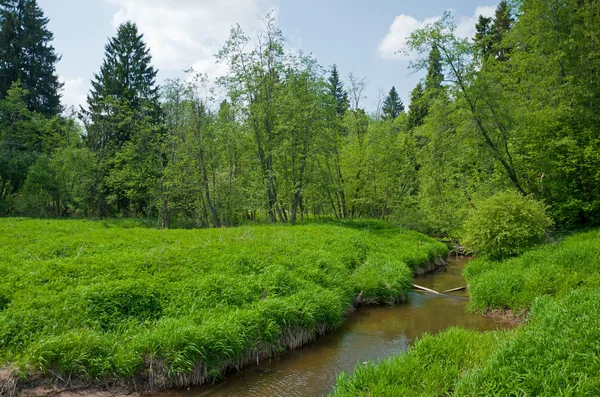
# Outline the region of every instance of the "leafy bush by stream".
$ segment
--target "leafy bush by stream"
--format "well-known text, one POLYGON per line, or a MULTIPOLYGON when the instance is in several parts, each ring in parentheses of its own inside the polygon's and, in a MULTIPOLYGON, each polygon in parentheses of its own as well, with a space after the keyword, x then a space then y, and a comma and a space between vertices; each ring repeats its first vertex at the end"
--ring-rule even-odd
POLYGON ((466 232, 464 243, 478 255, 496 259, 502 259, 515 256, 536 245, 543 242, 547 229, 552 225, 552 220, 546 215, 544 205, 530 197, 524 197, 516 192, 499 192, 480 203, 467 219, 464 226, 466 232))
POLYGON ((27 375, 37 371, 58 373, 87 380, 141 377, 155 387, 196 385, 219 375, 223 370, 306 343, 318 334, 339 326, 361 290, 366 301, 385 303, 405 300, 411 282, 411 267, 425 266, 429 261, 448 254, 445 246, 420 234, 395 228, 385 224, 320 224, 300 226, 268 226, 196 231, 125 228, 116 223, 11 219, 0 219, 0 362, 27 375))

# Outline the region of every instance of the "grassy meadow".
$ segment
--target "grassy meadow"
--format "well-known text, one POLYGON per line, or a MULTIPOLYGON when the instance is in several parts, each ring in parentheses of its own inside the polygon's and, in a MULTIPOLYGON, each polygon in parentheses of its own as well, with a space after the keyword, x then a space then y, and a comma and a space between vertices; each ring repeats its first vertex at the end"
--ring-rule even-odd
POLYGON ((4 366, 25 379, 40 376, 93 381, 132 380, 157 388, 198 384, 220 376, 223 372, 301 345, 321 334, 340 326, 345 316, 358 302, 377 303, 396 303, 404 300, 411 287, 412 271, 448 254, 445 246, 428 237, 375 222, 318 224, 299 226, 264 226, 202 230, 157 230, 116 223, 68 220, 13 219, 0 219, 0 360, 4 366))
POLYGON ((454 328, 435 336, 425 335, 406 353, 381 362, 359 366, 353 375, 341 374, 331 396, 437 396, 444 395, 467 396, 600 396, 600 269, 600 230, 573 235, 557 244, 544 246, 525 253, 519 257, 500 262, 478 260, 468 263, 465 273, 471 288, 473 311, 508 310, 527 314, 528 320, 524 325, 512 331, 479 333, 454 328))

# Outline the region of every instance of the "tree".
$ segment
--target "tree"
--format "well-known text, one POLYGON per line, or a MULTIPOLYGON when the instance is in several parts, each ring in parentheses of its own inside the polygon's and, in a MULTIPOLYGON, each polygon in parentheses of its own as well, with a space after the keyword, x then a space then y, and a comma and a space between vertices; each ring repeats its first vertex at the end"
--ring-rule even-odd
POLYGON ((95 74, 92 83, 92 89, 87 99, 88 109, 82 111, 83 115, 87 116, 89 144, 96 151, 106 151, 113 153, 130 139, 135 130, 135 126, 123 122, 123 114, 131 113, 131 122, 147 121, 153 125, 160 121, 159 90, 156 84, 156 77, 158 72, 151 64, 151 55, 143 40, 143 35, 139 33, 136 25, 130 21, 119 26, 116 36, 110 39, 105 48, 105 57, 99 73, 95 74))
POLYGON ((429 52, 429 58, 412 63, 413 67, 419 69, 428 68, 428 81, 433 82, 439 81, 435 76, 442 74, 445 67, 448 71, 449 79, 454 82, 456 93, 460 98, 470 116, 475 129, 485 146, 490 150, 491 154, 500 164, 506 176, 515 188, 523 195, 527 194, 521 183, 519 171, 515 165, 512 148, 510 144, 511 132, 504 121, 499 117, 497 112, 498 96, 485 84, 472 85, 476 76, 473 58, 475 51, 474 45, 467 40, 457 38, 454 33, 456 26, 452 23, 450 13, 445 13, 444 17, 438 21, 414 32, 409 39, 409 46, 422 54, 429 52), (432 69, 439 72, 431 73, 432 69))
POLYGON ((424 97, 424 89, 423 85, 420 81, 411 93, 410 104, 408 115, 408 128, 413 129, 423 124, 426 117, 428 113, 428 104, 424 97))
POLYGON ((427 75, 425 81, 425 89, 430 95, 440 91, 444 80, 443 68, 442 63, 442 56, 440 52, 440 49, 437 44, 434 43, 431 47, 429 54, 427 66, 427 75))
POLYGON ((330 94, 334 99, 335 103, 335 107, 337 116, 343 116, 345 112, 349 109, 349 105, 348 94, 344 88, 344 84, 340 79, 338 70, 336 65, 334 64, 332 68, 330 76, 328 80, 328 86, 330 94))
POLYGON ((485 60, 491 55, 493 50, 492 26, 492 18, 485 17, 481 14, 476 25, 476 33, 474 41, 477 47, 481 57, 485 60))
POLYGON ((404 112, 404 105, 398 93, 393 86, 389 93, 384 102, 382 110, 383 112, 383 120, 393 120, 397 118, 400 114, 404 112))
POLYGON ((284 84, 282 77, 286 64, 290 61, 284 50, 284 43, 283 36, 273 17, 269 14, 264 21, 265 28, 259 33, 256 47, 250 52, 243 50, 250 40, 241 29, 239 25, 231 30, 230 36, 223 49, 219 51, 218 56, 219 61, 228 64, 231 74, 220 80, 221 85, 227 88, 230 98, 236 105, 242 103, 247 104, 245 111, 249 128, 254 138, 257 157, 259 161, 264 183, 267 214, 271 222, 285 221, 285 213, 282 209, 278 190, 278 179, 275 169, 274 156, 281 142, 280 125, 281 120, 279 116, 282 102, 278 100, 283 93, 284 84))
POLYGON ((28 92, 22 88, 18 80, 8 92, 6 97, 0 101, 0 212, 8 210, 8 201, 11 195, 20 189, 26 179, 28 168, 34 163, 41 148, 41 144, 38 134, 38 121, 35 114, 27 109, 26 99, 28 92))
POLYGON ((506 36, 513 26, 515 21, 512 15, 512 11, 510 6, 506 0, 502 0, 497 7, 494 18, 490 31, 492 42, 491 46, 495 58, 500 61, 505 61, 508 59, 511 49, 504 40, 506 36))
POLYGON ((105 48, 105 57, 99 73, 95 74, 91 91, 87 98, 88 110, 81 108, 81 115, 86 125, 88 145, 95 152, 100 163, 99 185, 103 186, 103 195, 113 202, 118 210, 124 211, 133 210, 135 215, 144 210, 152 199, 149 195, 158 185, 157 180, 160 168, 159 149, 162 137, 161 118, 161 111, 159 103, 159 89, 156 84, 157 71, 151 64, 151 56, 136 25, 130 21, 119 26, 116 36, 110 39, 105 48))
POLYGON ((367 87, 367 82, 365 78, 361 78, 357 76, 353 73, 349 73, 349 80, 350 86, 349 90, 350 98, 351 109, 354 111, 359 110, 362 100, 367 98, 364 93, 367 87))
POLYGON ((60 90, 62 86, 56 72, 56 65, 60 59, 51 43, 54 35, 47 28, 49 20, 44 15, 36 0, 7 0, 0 4, 0 98, 4 98, 13 83, 19 80, 23 88, 28 91, 26 102, 29 110, 50 117, 58 115, 62 110, 60 102, 60 90))

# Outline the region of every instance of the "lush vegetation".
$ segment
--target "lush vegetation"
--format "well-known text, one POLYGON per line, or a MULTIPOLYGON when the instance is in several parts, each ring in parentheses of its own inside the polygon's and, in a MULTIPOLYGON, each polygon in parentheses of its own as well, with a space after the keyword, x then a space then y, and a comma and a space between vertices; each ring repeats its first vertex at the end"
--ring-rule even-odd
POLYGON ((546 295, 561 297, 580 287, 600 288, 600 231, 591 231, 571 236, 558 244, 546 245, 530 251, 519 257, 500 262, 482 259, 470 262, 465 271, 465 275, 469 283, 473 310, 503 310, 524 311, 531 307, 537 297, 546 295))
POLYGON ((343 373, 338 377, 336 388, 331 397, 356 396, 442 396, 453 390, 458 379, 466 372, 477 366, 481 366, 506 338, 506 334, 498 332, 482 333, 455 328, 451 328, 438 336, 425 335, 417 341, 408 353, 377 363, 370 363, 356 368, 353 376, 343 373))
POLYGON ((289 49, 275 18, 266 16, 256 38, 249 37, 236 25, 216 57, 226 74, 217 79, 190 70, 187 79, 159 82, 143 34, 133 22, 123 23, 108 43, 85 106, 67 111, 61 104, 56 52, 46 16, 35 0, 1 0, 0 5, 0 215, 116 219, 121 222, 0 220, 0 361, 25 373, 56 371, 86 379, 130 378, 139 373, 155 386, 201 383, 225 370, 310 340, 317 334, 338 326, 359 295, 362 302, 396 302, 404 299, 410 283, 410 270, 445 252, 445 248, 420 235, 384 226, 365 230, 356 224, 262 227, 221 230, 217 228, 261 222, 293 224, 305 220, 376 218, 433 235, 460 237, 485 257, 467 268, 475 310, 531 311, 531 323, 514 333, 477 335, 458 330, 421 340, 409 354, 383 364, 359 369, 355 377, 341 376, 337 394, 415 392, 428 383, 426 394, 597 394, 597 314, 592 310, 600 286, 598 232, 588 232, 499 263, 539 243, 551 222, 560 230, 600 225, 600 1, 571 0, 501 0, 493 18, 479 17, 474 38, 461 38, 449 13, 411 34, 406 50, 416 56, 412 69, 425 72, 405 108, 394 86, 373 111, 364 110, 365 79, 350 74, 345 82, 336 65, 322 67, 314 57, 289 49), (127 228, 127 218, 164 228, 216 228, 203 232, 127 228), (459 355, 449 356, 445 343, 454 343, 459 355))
POLYGON ((5 0, 0 6, 0 76, 0 213, 41 216, 108 217, 146 217, 162 227, 212 227, 238 225, 250 220, 290 223, 323 215, 337 218, 376 217, 432 234, 459 237, 467 214, 497 192, 510 190, 544 203, 557 227, 599 224, 600 169, 598 56, 600 14, 598 1, 560 0, 501 1, 493 18, 480 17, 473 39, 458 38, 450 15, 411 34, 409 50, 421 56, 412 66, 427 73, 411 94, 410 105, 405 107, 394 87, 372 112, 365 111, 365 80, 352 74, 345 80, 336 66, 323 67, 312 57, 290 50, 275 20, 268 15, 257 38, 250 38, 237 25, 216 58, 227 73, 218 80, 192 71, 186 80, 167 81, 159 86, 150 51, 135 23, 123 23, 106 45, 105 58, 93 80, 87 105, 68 116, 57 103, 56 57, 46 19, 35 0, 5 0), (221 94, 212 96, 208 88, 216 83, 221 94))
POLYGON ((472 306, 479 310, 497 309, 530 310, 527 324, 513 331, 498 333, 477 333, 456 329, 449 330, 437 336, 425 336, 405 354, 376 364, 372 363, 358 367, 352 376, 341 374, 333 396, 441 395, 500 396, 508 395, 539 396, 574 395, 596 395, 600 393, 599 365, 600 361, 600 312, 596 309, 600 298, 600 230, 573 236, 556 245, 550 245, 526 253, 520 257, 500 262, 478 260, 470 262, 466 273, 471 286, 472 306))
POLYGON ((522 396, 593 395, 600 393, 599 362, 600 314, 596 308, 600 295, 598 290, 581 289, 570 293, 558 300, 546 297, 535 302, 527 325, 516 330, 504 332, 480 333, 457 329, 450 329, 436 336, 424 336, 405 354, 384 361, 376 365, 372 363, 357 368, 352 377, 345 374, 339 376, 337 386, 331 396, 434 396, 446 395, 461 396, 495 396, 518 395, 522 396))
POLYGON ((266 226, 194 231, 160 231, 121 222, 57 221, 2 219, 0 225, 0 362, 27 375, 38 372, 88 380, 141 377, 140 381, 159 386, 198 384, 218 375, 227 368, 241 365, 308 342, 317 335, 338 327, 361 294, 361 302, 388 303, 403 301, 411 287, 412 267, 423 266, 448 252, 444 245, 422 235, 375 222, 323 224, 300 226, 266 226))
POLYGON ((546 214, 543 204, 528 197, 521 196, 515 192, 500 192, 481 202, 476 209, 472 210, 464 225, 465 233, 462 243, 469 247, 476 255, 497 259, 501 259, 517 255, 532 247, 545 241, 547 232, 552 223, 551 219, 546 214))

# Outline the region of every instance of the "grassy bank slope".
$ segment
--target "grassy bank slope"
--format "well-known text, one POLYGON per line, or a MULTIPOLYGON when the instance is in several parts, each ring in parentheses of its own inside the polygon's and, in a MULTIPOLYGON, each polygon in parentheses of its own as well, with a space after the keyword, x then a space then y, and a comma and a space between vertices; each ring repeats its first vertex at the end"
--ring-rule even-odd
POLYGON ((342 373, 332 397, 359 396, 399 396, 403 395, 426 396, 450 395, 463 396, 517 396, 600 395, 600 312, 598 308, 600 301, 600 232, 596 231, 576 235, 559 243, 529 252, 520 257, 503 262, 472 261, 466 270, 472 291, 473 306, 479 310, 508 309, 518 311, 531 310, 527 324, 514 331, 498 333, 477 333, 456 329, 449 330, 434 337, 425 336, 407 353, 380 363, 358 367, 352 377, 342 373))
POLYGON ((478 260, 470 262, 465 271, 465 277, 470 285, 471 305, 474 310, 503 310, 524 311, 529 308, 537 297, 546 295, 561 297, 578 288, 585 287, 600 289, 600 229, 572 236, 557 244, 549 245, 528 252, 519 257, 501 262, 478 260))
POLYGON ((243 365, 287 348, 294 348, 339 325, 361 291, 363 299, 373 302, 398 302, 405 298, 411 282, 411 267, 423 266, 448 252, 444 246, 424 236, 378 224, 365 224, 248 227, 233 229, 185 231, 165 231, 136 228, 128 229, 103 222, 0 219, 0 362, 24 375, 59 375, 64 379, 78 378, 86 381, 132 379, 157 388, 201 383, 218 375, 227 369, 243 365))

